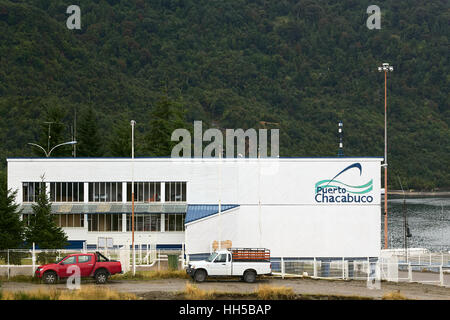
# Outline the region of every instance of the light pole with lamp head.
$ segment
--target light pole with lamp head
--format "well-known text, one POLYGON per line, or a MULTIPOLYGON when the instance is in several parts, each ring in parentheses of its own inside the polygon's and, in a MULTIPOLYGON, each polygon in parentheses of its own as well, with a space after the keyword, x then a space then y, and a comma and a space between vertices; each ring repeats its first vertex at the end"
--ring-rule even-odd
POLYGON ((132 251, 133 259, 132 257, 133 267, 133 275, 135 275, 136 269, 135 258, 135 254, 134 233, 134 229, 135 225, 134 220, 134 127, 136 123, 135 119, 130 121, 130 122, 132 130, 132 184, 131 182, 132 187, 132 191, 131 195, 132 199, 132 246, 132 251))
POLYGON ((38 147, 43 150, 46 156, 46 157, 50 157, 51 152, 58 147, 65 145, 73 145, 77 143, 77 141, 69 141, 71 142, 67 142, 59 144, 55 146, 50 150, 48 151, 46 150, 41 146, 37 144, 33 143, 27 143, 30 145, 38 147))
POLYGON ((384 239, 385 243, 384 244, 384 248, 387 249, 388 247, 388 227, 387 222, 388 224, 387 213, 388 215, 387 208, 387 152, 387 73, 393 71, 393 67, 388 64, 390 63, 383 63, 381 67, 378 67, 378 71, 380 72, 384 71, 385 75, 385 120, 384 118, 385 126, 385 149, 384 162, 383 166, 385 170, 384 179, 385 184, 384 193, 384 239))

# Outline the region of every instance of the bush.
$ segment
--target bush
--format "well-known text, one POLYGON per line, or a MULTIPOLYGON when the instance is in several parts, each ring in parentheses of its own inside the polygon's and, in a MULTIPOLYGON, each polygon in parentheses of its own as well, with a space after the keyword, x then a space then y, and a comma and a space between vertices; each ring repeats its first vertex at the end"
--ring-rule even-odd
POLYGON ((57 260, 58 255, 57 252, 42 252, 37 255, 37 260, 38 264, 44 264, 56 262, 57 260))
POLYGON ((390 292, 383 295, 382 298, 384 300, 407 300, 408 298, 401 294, 399 290, 398 291, 390 292))
POLYGON ((8 264, 8 255, 9 257, 9 264, 12 265, 22 265, 22 259, 26 258, 29 255, 25 252, 9 251, 9 253, 6 251, 2 251, 0 254, 0 259, 4 261, 6 265, 7 262, 8 264))

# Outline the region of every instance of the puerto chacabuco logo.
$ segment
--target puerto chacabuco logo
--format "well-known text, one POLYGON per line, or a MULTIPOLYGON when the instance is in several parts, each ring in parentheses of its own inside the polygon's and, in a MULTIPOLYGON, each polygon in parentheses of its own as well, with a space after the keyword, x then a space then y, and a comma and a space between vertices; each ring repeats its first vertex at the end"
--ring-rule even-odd
POLYGON ((373 189, 373 179, 360 185, 353 185, 347 184, 338 180, 342 180, 340 177, 343 173, 352 169, 357 174, 359 169, 359 177, 362 173, 362 168, 360 163, 355 163, 348 166, 331 179, 321 180, 315 184, 315 201, 319 203, 369 203, 373 202, 373 197, 367 194, 373 189))

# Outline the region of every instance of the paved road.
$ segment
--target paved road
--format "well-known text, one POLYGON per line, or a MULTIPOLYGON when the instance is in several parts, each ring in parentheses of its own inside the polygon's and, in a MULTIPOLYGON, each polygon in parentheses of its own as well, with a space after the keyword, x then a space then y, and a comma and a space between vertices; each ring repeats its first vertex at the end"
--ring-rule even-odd
MULTIPOLYGON (((270 279, 268 280, 261 280, 256 283, 249 284, 235 280, 219 281, 209 281, 202 283, 196 284, 200 289, 230 292, 253 292, 260 284, 267 284, 275 286, 284 286, 293 288, 294 292, 302 294, 342 295, 371 297, 379 300, 384 294, 400 290, 401 294, 411 299, 432 300, 450 300, 450 288, 417 283, 400 283, 382 282, 379 289, 368 289, 366 281, 355 281, 299 279, 270 279)), ((186 284, 192 280, 180 279, 166 279, 164 280, 136 281, 112 281, 105 286, 118 291, 134 293, 140 295, 151 293, 164 292, 175 292, 184 290, 186 284)), ((43 284, 37 284, 13 282, 4 282, 2 286, 3 290, 19 291, 32 290, 51 287, 64 289, 66 287, 63 283, 56 285, 50 286, 43 284)))

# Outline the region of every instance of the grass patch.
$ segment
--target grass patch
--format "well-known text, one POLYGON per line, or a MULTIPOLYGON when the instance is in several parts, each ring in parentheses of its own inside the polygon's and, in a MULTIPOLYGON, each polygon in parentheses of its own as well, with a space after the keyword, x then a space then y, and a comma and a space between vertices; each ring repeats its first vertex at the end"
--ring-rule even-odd
POLYGON ((23 275, 15 275, 17 276, 12 276, 8 278, 7 276, 0 276, 0 282, 17 282, 36 283, 40 283, 41 280, 39 278, 31 276, 23 275))
POLYGON ((400 293, 400 290, 396 291, 394 291, 387 293, 382 296, 382 300, 408 300, 408 298, 404 296, 404 295, 400 293))
POLYGON ((296 296, 292 288, 283 286, 260 285, 255 291, 255 293, 258 299, 265 300, 290 300, 295 298, 296 296))
POLYGON ((288 300, 295 299, 296 295, 292 288, 284 287, 285 286, 276 287, 268 285, 262 285, 257 288, 254 292, 245 293, 235 292, 225 292, 213 290, 204 290, 199 288, 194 284, 190 283, 186 283, 185 289, 178 293, 188 300, 209 300, 214 299, 233 298, 250 299, 273 300, 288 300))
POLYGON ((177 295, 183 299, 190 300, 210 300, 214 299, 229 300, 227 299, 236 300, 244 300, 248 299, 255 300, 374 300, 370 297, 337 295, 315 294, 296 294, 292 288, 283 286, 260 285, 252 292, 243 293, 239 292, 225 292, 213 290, 204 290, 199 288, 194 284, 190 283, 186 283, 186 286, 184 290, 177 293, 177 295))
POLYGON ((118 292, 110 289, 98 286, 85 286, 78 290, 70 290, 66 289, 60 290, 52 288, 53 289, 41 289, 30 291, 20 291, 16 292, 2 291, 0 294, 0 300, 135 300, 137 299, 136 295, 129 293, 118 292))
POLYGON ((217 294, 217 292, 213 290, 208 290, 208 291, 200 289, 195 285, 190 283, 187 283, 183 292, 185 299, 194 300, 201 300, 214 299, 217 294))
POLYGON ((140 271, 136 272, 134 276, 131 271, 124 274, 118 274, 111 276, 111 280, 146 280, 169 279, 188 279, 189 277, 184 270, 163 270, 159 271, 140 271))

